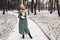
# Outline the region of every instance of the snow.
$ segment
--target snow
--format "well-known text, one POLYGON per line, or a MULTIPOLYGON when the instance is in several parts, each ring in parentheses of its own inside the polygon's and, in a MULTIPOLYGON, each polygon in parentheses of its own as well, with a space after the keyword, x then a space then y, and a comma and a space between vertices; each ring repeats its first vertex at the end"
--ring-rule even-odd
POLYGON ((19 22, 18 15, 19 14, 13 14, 16 15, 17 19, 17 24, 16 24, 14 29, 13 32, 11 32, 7 40, 49 40, 47 38, 41 30, 37 25, 35 22, 33 22, 29 17, 28 20, 28 27, 30 31, 33 38, 34 39, 30 39, 28 35, 26 33, 25 35, 25 39, 22 39, 22 35, 20 34, 19 33, 18 22, 19 22))

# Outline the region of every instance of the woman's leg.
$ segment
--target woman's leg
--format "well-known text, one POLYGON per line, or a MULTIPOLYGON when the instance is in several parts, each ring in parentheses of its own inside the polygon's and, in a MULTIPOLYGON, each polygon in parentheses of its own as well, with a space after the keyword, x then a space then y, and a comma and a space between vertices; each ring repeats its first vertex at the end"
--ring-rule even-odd
POLYGON ((22 38, 24 39, 24 34, 22 34, 22 38))
POLYGON ((29 36, 32 40, 32 37, 30 33, 28 33, 29 36))
POLYGON ((32 39, 32 37, 28 28, 26 28, 25 33, 28 34, 31 39, 32 39))

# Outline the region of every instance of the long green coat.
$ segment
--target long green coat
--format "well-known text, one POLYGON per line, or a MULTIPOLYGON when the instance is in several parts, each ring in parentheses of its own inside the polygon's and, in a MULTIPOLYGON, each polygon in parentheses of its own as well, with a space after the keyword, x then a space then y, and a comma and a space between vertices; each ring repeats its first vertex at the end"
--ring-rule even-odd
POLYGON ((26 12, 24 17, 26 18, 24 19, 21 18, 22 14, 20 11, 18 17, 19 19, 19 33, 22 34, 27 33, 25 34, 30 33, 28 28, 28 24, 26 16, 26 12))

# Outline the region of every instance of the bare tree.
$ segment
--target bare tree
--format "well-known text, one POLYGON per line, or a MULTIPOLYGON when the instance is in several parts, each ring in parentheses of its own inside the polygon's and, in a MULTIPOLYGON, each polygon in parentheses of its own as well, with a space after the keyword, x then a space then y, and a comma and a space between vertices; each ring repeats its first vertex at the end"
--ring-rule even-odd
POLYGON ((59 6, 59 2, 58 1, 60 0, 56 0, 57 4, 57 8, 59 18, 60 17, 60 13, 59 6))
POLYGON ((33 12, 34 0, 32 0, 31 5, 31 11, 33 14, 33 12))
POLYGON ((50 14, 52 14, 53 10, 53 0, 49 0, 50 6, 50 14))

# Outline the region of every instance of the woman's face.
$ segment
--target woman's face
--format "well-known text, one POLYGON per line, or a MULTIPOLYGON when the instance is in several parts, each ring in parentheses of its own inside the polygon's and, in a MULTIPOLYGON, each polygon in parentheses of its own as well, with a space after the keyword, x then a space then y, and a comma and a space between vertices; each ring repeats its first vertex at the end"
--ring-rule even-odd
POLYGON ((22 12, 25 13, 26 11, 26 9, 22 9, 22 12))
POLYGON ((22 6, 21 11, 24 13, 26 13, 26 7, 24 6, 22 6))

